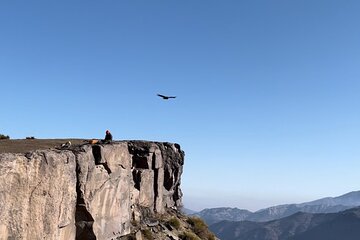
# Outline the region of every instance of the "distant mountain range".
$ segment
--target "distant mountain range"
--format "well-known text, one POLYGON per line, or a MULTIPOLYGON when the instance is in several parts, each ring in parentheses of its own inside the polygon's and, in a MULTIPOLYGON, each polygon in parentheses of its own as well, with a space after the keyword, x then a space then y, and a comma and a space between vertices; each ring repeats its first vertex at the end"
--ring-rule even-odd
POLYGON ((329 197, 309 202, 298 204, 288 204, 275 206, 260 210, 255 212, 251 212, 247 210, 235 208, 217 208, 205 209, 191 215, 196 215, 202 218, 209 225, 225 220, 232 221, 242 221, 244 220, 256 222, 264 222, 283 218, 294 214, 298 212, 315 213, 334 213, 359 206, 360 206, 360 191, 355 191, 336 197, 329 197))
POLYGON ((184 214, 188 215, 192 215, 198 213, 196 211, 183 207, 182 206, 181 210, 184 214))
POLYGON ((205 209, 199 212, 192 213, 191 215, 195 215, 201 218, 209 225, 222 221, 226 220, 231 221, 241 221, 246 219, 253 213, 247 210, 235 208, 222 207, 220 208, 215 208, 205 209))
POLYGON ((236 221, 224 221, 216 223, 210 226, 210 230, 214 232, 220 239, 225 240, 360 240, 360 207, 357 208, 350 209, 337 213, 307 213, 299 212, 288 217, 272 221, 264 222, 236 221))

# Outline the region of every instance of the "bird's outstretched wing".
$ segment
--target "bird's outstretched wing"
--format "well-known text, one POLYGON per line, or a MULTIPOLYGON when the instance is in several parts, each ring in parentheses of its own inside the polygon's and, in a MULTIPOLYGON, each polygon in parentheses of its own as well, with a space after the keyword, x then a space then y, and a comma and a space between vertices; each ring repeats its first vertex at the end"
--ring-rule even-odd
POLYGON ((163 98, 163 99, 176 98, 176 96, 167 96, 159 94, 156 95, 163 98))

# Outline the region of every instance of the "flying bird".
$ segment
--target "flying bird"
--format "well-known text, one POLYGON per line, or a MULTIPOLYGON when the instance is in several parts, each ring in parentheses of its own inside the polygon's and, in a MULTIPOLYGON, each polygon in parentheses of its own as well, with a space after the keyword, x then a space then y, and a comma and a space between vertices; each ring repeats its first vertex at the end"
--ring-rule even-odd
POLYGON ((165 100, 167 100, 171 98, 176 98, 176 96, 167 96, 159 94, 156 95, 160 97, 161 97, 165 100))

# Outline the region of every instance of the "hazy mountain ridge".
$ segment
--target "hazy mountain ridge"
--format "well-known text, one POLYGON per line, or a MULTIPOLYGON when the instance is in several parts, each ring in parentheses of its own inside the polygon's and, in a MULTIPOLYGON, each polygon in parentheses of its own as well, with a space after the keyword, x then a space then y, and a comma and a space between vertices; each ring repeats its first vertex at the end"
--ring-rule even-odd
POLYGON ((329 197, 316 200, 299 204, 291 204, 281 205, 275 206, 261 210, 255 212, 244 220, 263 222, 261 221, 269 221, 289 216, 297 212, 318 213, 334 213, 355 207, 360 206, 360 191, 353 191, 337 197, 329 197))
POLYGON ((253 213, 250 211, 242 209, 222 207, 223 208, 215 208, 205 209, 197 213, 191 214, 201 217, 208 225, 225 220, 234 221, 241 221, 245 219, 253 213))
POLYGON ((210 228, 221 240, 307 240, 317 240, 321 239, 332 240, 352 240, 359 239, 360 233, 360 207, 356 208, 350 209, 337 213, 320 213, 316 214, 299 212, 288 217, 277 220, 267 222, 233 221, 224 221, 216 223, 210 226, 210 228))
POLYGON ((355 207, 360 206, 360 191, 355 191, 336 197, 329 197, 320 199, 313 201, 297 204, 287 204, 275 206, 259 210, 260 211, 252 212, 247 210, 235 208, 214 208, 206 209, 194 214, 202 218, 210 225, 217 222, 225 220, 234 221, 241 221, 245 220, 257 222, 264 222, 278 219, 289 216, 298 212, 315 213, 334 213, 355 207))
POLYGON ((301 203, 303 204, 296 204, 300 206, 311 205, 323 205, 334 206, 338 205, 351 206, 360 206, 360 191, 353 191, 348 193, 347 193, 337 197, 330 197, 324 198, 317 200, 309 202, 301 203))

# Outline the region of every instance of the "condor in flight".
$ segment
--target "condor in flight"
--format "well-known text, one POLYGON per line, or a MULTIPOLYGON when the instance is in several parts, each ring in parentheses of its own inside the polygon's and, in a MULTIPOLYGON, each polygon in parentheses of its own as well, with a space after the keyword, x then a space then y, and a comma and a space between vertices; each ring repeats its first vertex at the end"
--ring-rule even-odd
POLYGON ((159 94, 156 95, 160 97, 161 97, 165 100, 167 100, 171 98, 176 98, 176 96, 167 96, 159 94))

